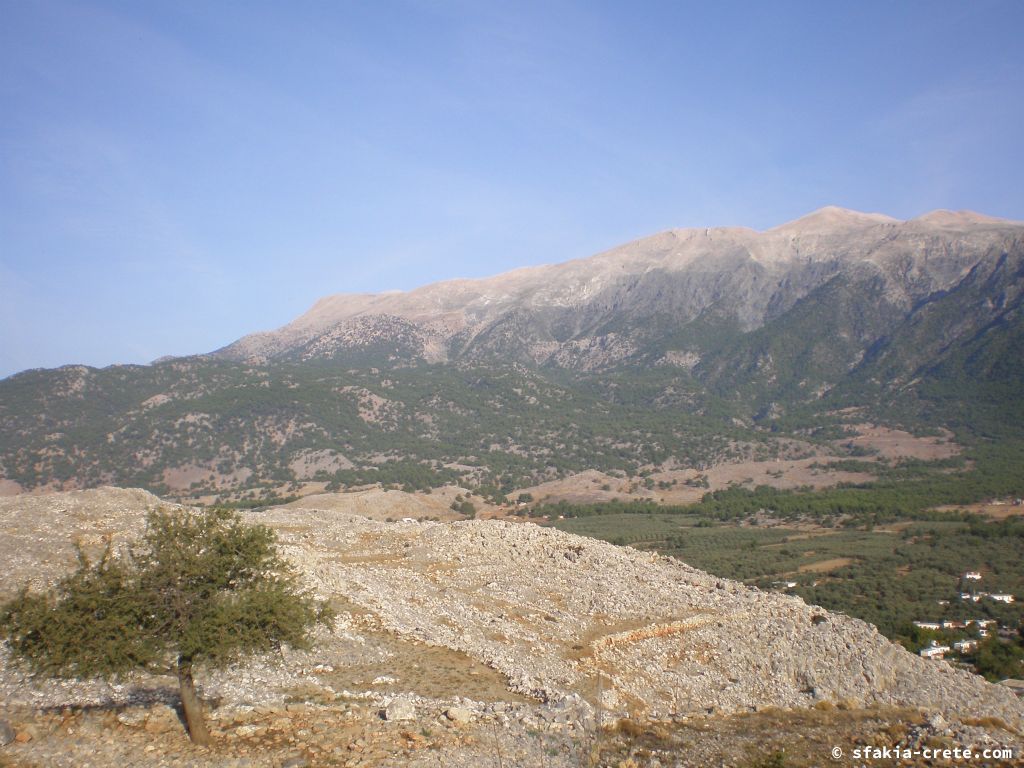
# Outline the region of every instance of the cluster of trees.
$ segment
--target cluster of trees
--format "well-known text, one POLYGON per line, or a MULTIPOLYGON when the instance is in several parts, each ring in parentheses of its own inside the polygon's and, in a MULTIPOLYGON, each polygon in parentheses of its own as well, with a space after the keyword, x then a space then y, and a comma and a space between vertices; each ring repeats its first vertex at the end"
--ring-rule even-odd
POLYGON ((572 518, 625 514, 648 515, 652 514, 667 515, 686 515, 693 514, 692 508, 680 505, 661 505, 653 501, 641 500, 623 501, 616 498, 606 502, 598 502, 583 504, 572 503, 563 500, 553 504, 544 504, 534 507, 529 513, 531 517, 572 518))
POLYGON ((991 681, 997 681, 1009 678, 1020 678, 1024 673, 1024 626, 1018 626, 1016 638, 1002 639, 995 636, 991 636, 980 643, 977 650, 972 654, 968 658, 978 672, 991 681))
POLYGON ((225 501, 219 502, 216 506, 221 508, 230 509, 253 509, 263 507, 286 505, 299 499, 298 495, 280 496, 271 494, 267 494, 254 498, 245 498, 234 501, 225 501))
POLYGON ((477 511, 476 507, 470 499, 464 497, 460 494, 458 494, 450 506, 452 510, 467 517, 471 518, 475 517, 477 511))
POLYGON ((379 484, 385 487, 397 487, 408 492, 428 489, 445 485, 458 483, 461 479, 461 474, 445 467, 421 463, 413 460, 388 461, 369 468, 337 470, 325 490, 332 491, 355 486, 379 484))

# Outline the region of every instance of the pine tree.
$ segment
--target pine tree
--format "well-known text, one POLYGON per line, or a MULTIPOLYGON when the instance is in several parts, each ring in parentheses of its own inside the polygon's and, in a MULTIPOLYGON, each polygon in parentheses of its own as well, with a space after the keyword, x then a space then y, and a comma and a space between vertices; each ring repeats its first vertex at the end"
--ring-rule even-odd
POLYGON ((33 594, 25 586, 14 600, 0 608, 0 637, 6 639, 15 655, 22 658, 39 674, 52 677, 115 678, 135 670, 166 671, 170 665, 177 674, 185 722, 192 741, 208 745, 210 739, 192 677, 195 664, 218 669, 245 655, 277 649, 282 645, 306 647, 312 626, 331 621, 330 610, 301 588, 295 571, 277 554, 275 534, 265 526, 244 524, 236 512, 220 509, 198 512, 157 510, 149 514, 143 538, 117 558, 109 546, 99 559, 91 563, 80 550, 78 568, 45 594, 33 594))

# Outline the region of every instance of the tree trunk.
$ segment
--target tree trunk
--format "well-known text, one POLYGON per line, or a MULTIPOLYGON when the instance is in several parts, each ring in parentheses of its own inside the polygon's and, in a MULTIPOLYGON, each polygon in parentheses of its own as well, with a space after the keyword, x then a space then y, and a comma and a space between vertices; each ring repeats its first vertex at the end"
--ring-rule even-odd
POLYGON ((193 680, 191 664, 179 659, 178 666, 178 676, 180 691, 180 696, 183 708, 187 730, 192 742, 205 747, 211 743, 211 737, 204 719, 201 703, 196 693, 193 680))

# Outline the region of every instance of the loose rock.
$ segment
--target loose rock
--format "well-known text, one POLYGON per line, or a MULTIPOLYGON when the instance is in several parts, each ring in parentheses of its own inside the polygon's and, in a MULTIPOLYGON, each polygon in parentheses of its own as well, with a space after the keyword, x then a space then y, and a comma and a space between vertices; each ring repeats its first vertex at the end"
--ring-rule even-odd
POLYGON ((398 697, 388 704, 384 711, 385 719, 389 721, 407 721, 416 719, 416 711, 415 704, 409 699, 405 697, 398 697))
POLYGON ((472 711, 463 707, 451 707, 446 710, 445 715, 447 719, 457 724, 466 724, 472 721, 473 715, 472 711))
POLYGON ((15 741, 16 733, 10 723, 5 720, 0 720, 0 746, 5 746, 15 741))

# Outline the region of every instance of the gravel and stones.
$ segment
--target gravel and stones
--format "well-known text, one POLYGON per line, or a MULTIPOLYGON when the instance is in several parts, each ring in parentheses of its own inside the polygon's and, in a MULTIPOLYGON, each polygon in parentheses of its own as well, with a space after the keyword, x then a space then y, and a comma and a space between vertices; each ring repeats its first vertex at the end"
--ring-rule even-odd
MULTIPOLYGON (((16 765, 275 766, 296 759, 327 765, 475 765, 501 751, 505 765, 578 765, 583 742, 624 718, 682 728, 703 718, 730 722, 774 711, 815 713, 832 706, 849 711, 904 710, 942 716, 944 739, 1006 742, 1024 727, 1024 706, 1010 691, 947 664, 924 660, 893 644, 866 623, 807 604, 797 598, 758 590, 698 571, 678 561, 523 523, 472 521, 438 524, 383 523, 332 511, 291 507, 245 513, 247 519, 276 529, 283 552, 319 596, 333 602, 339 614, 334 628, 319 630, 311 649, 263 656, 221 671, 197 670, 197 680, 218 745, 206 752, 189 744, 182 733, 174 678, 140 674, 118 682, 37 680, 0 648, 0 716, 15 734, 1 753, 16 765)), ((36 588, 52 582, 73 563, 73 537, 92 547, 120 546, 140 531, 146 510, 161 502, 143 491, 102 490, 0 500, 1 558, 8 565, 2 589, 9 593, 28 580, 36 588)), ((937 727, 924 724, 906 738, 927 738, 937 727)))

